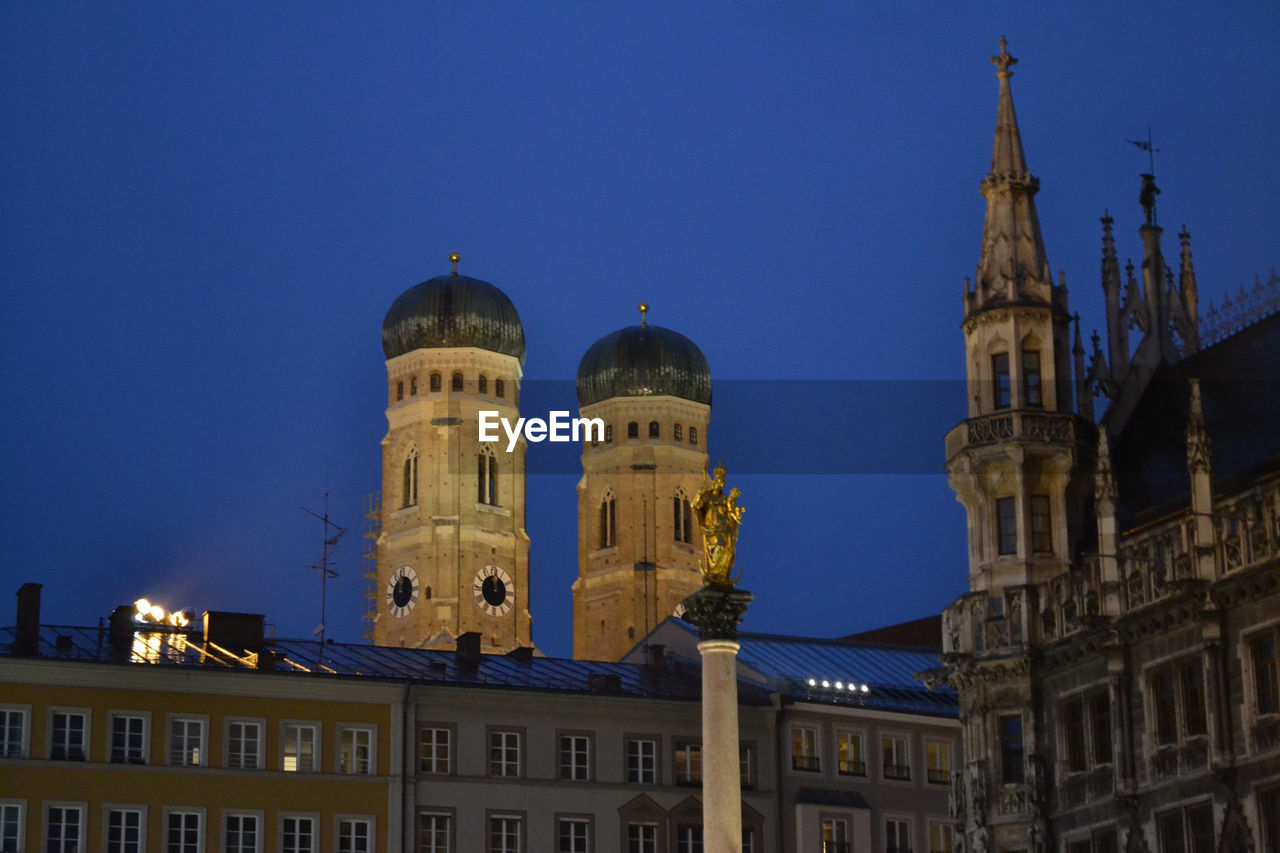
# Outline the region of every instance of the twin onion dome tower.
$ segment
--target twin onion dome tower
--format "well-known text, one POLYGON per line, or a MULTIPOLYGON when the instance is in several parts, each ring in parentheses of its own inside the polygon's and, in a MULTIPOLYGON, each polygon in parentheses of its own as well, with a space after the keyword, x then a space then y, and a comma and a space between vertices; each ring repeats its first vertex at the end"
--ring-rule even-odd
MULTIPOLYGON (((506 440, 490 443, 479 440, 479 412, 494 411, 513 424, 518 420, 526 345, 523 327, 512 301, 494 284, 459 274, 456 252, 451 273, 416 284, 395 300, 384 319, 382 337, 388 372, 388 432, 382 443, 382 501, 376 512, 376 569, 368 616, 375 644, 421 648, 459 648, 497 654, 532 648, 529 543, 526 527, 526 445, 522 436, 508 453, 506 440)), ((648 324, 643 304, 640 323, 606 335, 590 347, 579 365, 576 386, 581 418, 601 418, 605 433, 582 442, 583 476, 578 485, 578 578, 573 582, 575 658, 616 661, 701 585, 701 541, 689 504, 704 480, 712 378, 704 355, 692 341, 676 332, 648 324)))

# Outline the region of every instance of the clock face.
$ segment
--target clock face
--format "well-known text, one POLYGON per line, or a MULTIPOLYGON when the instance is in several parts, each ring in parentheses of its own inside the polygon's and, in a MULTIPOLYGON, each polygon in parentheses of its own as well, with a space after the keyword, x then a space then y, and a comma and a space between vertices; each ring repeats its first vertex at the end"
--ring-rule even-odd
POLYGON ((501 567, 487 564, 476 573, 473 585, 473 592, 477 606, 489 616, 503 616, 510 611, 514 601, 514 589, 511 578, 501 567))
POLYGON ((402 566, 392 573, 387 584, 385 595, 387 609, 394 617, 402 617, 407 615, 415 608, 419 595, 418 577, 414 569, 408 566, 402 566))

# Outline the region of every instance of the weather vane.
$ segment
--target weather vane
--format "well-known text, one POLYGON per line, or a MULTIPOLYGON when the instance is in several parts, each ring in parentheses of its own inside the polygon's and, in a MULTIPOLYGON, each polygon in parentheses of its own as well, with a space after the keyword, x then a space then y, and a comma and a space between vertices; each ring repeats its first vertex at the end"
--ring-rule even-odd
POLYGON ((1147 140, 1126 140, 1131 144, 1135 145, 1139 149, 1147 152, 1149 156, 1149 171, 1153 176, 1155 172, 1154 165, 1154 153, 1158 153, 1160 149, 1155 149, 1153 146, 1150 124, 1147 129, 1147 140))

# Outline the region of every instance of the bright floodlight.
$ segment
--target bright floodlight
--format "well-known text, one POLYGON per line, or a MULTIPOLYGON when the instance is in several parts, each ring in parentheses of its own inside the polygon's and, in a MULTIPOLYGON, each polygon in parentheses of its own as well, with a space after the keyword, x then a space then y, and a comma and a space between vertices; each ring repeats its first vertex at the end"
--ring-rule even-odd
POLYGON ((825 688, 829 688, 831 683, 827 680, 823 680, 821 685, 825 688))
POLYGON ((151 604, 147 598, 139 598, 135 603, 135 607, 138 613, 144 615, 149 615, 151 608, 151 604))
POLYGON ((153 620, 157 622, 163 622, 166 614, 165 610, 160 605, 152 605, 150 611, 150 615, 153 620))
POLYGON ((865 684, 861 685, 861 690, 864 694, 865 693, 869 692, 869 686, 865 684))
POLYGON ((835 689, 839 690, 844 689, 844 684, 840 681, 836 681, 835 684, 835 689))
POLYGON ((817 683, 815 679, 811 678, 809 679, 808 680, 808 685, 812 687, 817 685, 817 683))

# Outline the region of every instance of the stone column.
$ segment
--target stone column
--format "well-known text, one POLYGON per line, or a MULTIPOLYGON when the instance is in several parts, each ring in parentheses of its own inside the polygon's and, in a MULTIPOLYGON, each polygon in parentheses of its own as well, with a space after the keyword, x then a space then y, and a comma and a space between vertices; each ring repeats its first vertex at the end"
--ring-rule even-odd
POLYGON ((706 587, 690 596, 684 602, 684 618, 700 630, 701 641, 698 646, 702 659, 702 730, 703 840, 705 853, 741 853, 742 846, 740 765, 736 657, 740 647, 737 641, 737 626, 753 596, 747 591, 706 587))

